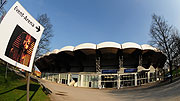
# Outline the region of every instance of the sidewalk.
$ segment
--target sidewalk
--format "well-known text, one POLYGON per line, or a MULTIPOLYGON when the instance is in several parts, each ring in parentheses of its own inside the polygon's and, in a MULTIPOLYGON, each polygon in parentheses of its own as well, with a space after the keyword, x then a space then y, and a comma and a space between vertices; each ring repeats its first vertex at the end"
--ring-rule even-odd
POLYGON ((120 100, 115 97, 111 97, 114 95, 112 94, 106 93, 108 92, 104 90, 94 89, 83 88, 77 87, 73 87, 62 84, 58 84, 56 83, 43 80, 39 80, 42 84, 50 90, 53 92, 50 95, 50 99, 53 101, 118 101, 120 100))
POLYGON ((53 92, 50 95, 50 99, 53 101, 165 101, 179 101, 180 99, 180 89, 179 91, 180 85, 180 80, 178 80, 170 84, 158 83, 158 82, 146 84, 141 86, 128 88, 114 89, 106 89, 108 88, 102 89, 96 89, 88 88, 76 87, 68 86, 64 84, 60 84, 53 82, 48 81, 39 79, 40 84, 41 83, 47 88, 53 92))

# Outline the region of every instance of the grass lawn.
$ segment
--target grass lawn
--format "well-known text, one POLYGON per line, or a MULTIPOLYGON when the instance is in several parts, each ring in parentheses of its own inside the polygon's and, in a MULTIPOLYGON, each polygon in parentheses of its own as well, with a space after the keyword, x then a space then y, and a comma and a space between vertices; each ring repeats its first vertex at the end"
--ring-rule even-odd
MULTIPOLYGON (((7 79, 6 81, 4 77, 5 71, 5 66, 4 66, 0 64, 0 101, 26 101, 26 82, 25 78, 23 78, 10 71, 8 71, 7 79)), ((41 87, 38 83, 31 81, 30 84, 30 95, 29 93, 30 100, 35 101, 50 101, 49 97, 43 92, 41 87)))

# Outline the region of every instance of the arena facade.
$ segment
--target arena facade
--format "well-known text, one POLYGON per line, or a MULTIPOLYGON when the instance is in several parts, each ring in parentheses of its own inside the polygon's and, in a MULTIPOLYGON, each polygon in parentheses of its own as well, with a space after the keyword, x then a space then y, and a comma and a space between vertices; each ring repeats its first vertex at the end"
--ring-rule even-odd
POLYGON ((42 73, 42 78, 48 80, 53 81, 59 83, 66 84, 70 86, 84 87, 99 88, 118 88, 127 87, 138 86, 159 80, 161 80, 161 72, 163 67, 166 60, 166 56, 158 49, 146 44, 142 45, 136 44, 138 43, 129 42, 121 44, 114 42, 103 42, 98 44, 88 43, 84 43, 77 46, 76 47, 72 46, 66 46, 60 49, 61 50, 56 49, 53 51, 45 54, 36 60, 35 64, 39 68, 42 73))

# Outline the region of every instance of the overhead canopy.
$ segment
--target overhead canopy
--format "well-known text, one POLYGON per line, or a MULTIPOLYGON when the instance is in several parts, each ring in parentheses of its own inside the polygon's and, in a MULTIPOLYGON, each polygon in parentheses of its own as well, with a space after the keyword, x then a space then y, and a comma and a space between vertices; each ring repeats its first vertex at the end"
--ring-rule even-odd
POLYGON ((98 45, 91 43, 85 43, 75 46, 77 47, 71 46, 66 46, 60 49, 56 49, 50 52, 48 52, 36 60, 36 63, 39 69, 41 69, 44 71, 53 71, 58 72, 56 71, 65 72, 71 72, 69 71, 78 72, 82 72, 87 71, 89 72, 96 71, 96 59, 100 59, 101 63, 100 61, 101 68, 106 69, 118 69, 119 65, 119 60, 120 56, 123 56, 123 67, 130 68, 136 68, 139 64, 139 56, 142 52, 143 53, 142 57, 143 59, 142 64, 145 68, 149 68, 149 64, 150 66, 151 64, 156 67, 162 67, 165 60, 166 60, 165 56, 162 52, 155 48, 151 46, 146 44, 140 45, 137 44, 132 42, 128 42, 123 44, 121 44, 114 42, 104 42, 97 44, 98 45), (101 57, 99 58, 96 57, 101 57))
POLYGON ((139 44, 131 42, 127 42, 122 44, 122 48, 124 53, 131 54, 137 50, 142 50, 141 46, 139 44))
POLYGON ((105 54, 109 53, 116 54, 117 53, 120 48, 121 50, 121 45, 119 43, 113 42, 103 42, 97 45, 97 49, 100 50, 101 54, 105 54))
POLYGON ((74 47, 75 46, 66 46, 62 48, 61 48, 59 53, 62 53, 63 52, 70 55, 73 55, 74 47))
POLYGON ((157 49, 153 47, 152 46, 147 44, 143 44, 142 46, 141 44, 142 50, 151 50, 155 51, 157 49))
POLYGON ((143 44, 142 46, 141 44, 142 50, 142 54, 149 52, 156 52, 157 49, 147 44, 143 44))
POLYGON ((54 49, 51 54, 56 54, 60 52, 60 50, 58 49, 54 49))
POLYGON ((113 42, 103 42, 98 44, 97 45, 97 49, 104 48, 116 48, 121 49, 121 45, 119 43, 113 42))
POLYGON ((142 49, 140 45, 136 43, 131 42, 127 42, 122 44, 122 49, 127 49, 131 48, 142 49))
POLYGON ((74 51, 84 49, 96 49, 96 44, 90 43, 84 43, 82 44, 81 44, 75 47, 74 50, 74 51))
POLYGON ((66 46, 62 48, 61 47, 60 52, 67 51, 73 51, 74 50, 74 46, 66 46))
POLYGON ((78 50, 83 52, 84 54, 88 55, 92 54, 96 54, 96 44, 90 43, 83 43, 85 44, 81 44, 75 47, 74 50, 74 51, 78 51, 78 50))
POLYGON ((42 56, 48 56, 53 52, 47 52, 47 53, 42 56))

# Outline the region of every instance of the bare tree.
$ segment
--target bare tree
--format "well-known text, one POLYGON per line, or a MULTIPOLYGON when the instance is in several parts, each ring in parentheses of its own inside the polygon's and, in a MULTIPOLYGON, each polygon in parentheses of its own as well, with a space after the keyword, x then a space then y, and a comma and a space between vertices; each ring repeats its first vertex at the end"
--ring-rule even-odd
POLYGON ((50 21, 50 18, 46 15, 48 14, 40 14, 42 15, 38 16, 37 21, 45 28, 40 40, 38 48, 36 54, 35 59, 36 59, 43 54, 49 51, 49 48, 50 40, 53 36, 52 31, 52 25, 50 21))
POLYGON ((158 48, 165 53, 165 54, 167 58, 167 63, 169 67, 170 71, 170 73, 171 77, 170 82, 172 82, 172 67, 179 54, 179 47, 177 46, 179 38, 179 31, 178 33, 177 29, 173 28, 173 26, 169 26, 167 23, 167 22, 162 16, 158 16, 154 14, 153 14, 152 18, 152 22, 150 30, 151 41, 150 41, 152 45, 156 46, 158 48))
POLYGON ((7 12, 4 8, 3 6, 0 10, 0 23, 2 21, 7 12))
POLYGON ((178 30, 173 30, 172 39, 173 42, 171 43, 174 43, 172 49, 174 52, 175 53, 173 61, 173 65, 177 67, 179 67, 180 65, 180 38, 178 30))
POLYGON ((1 1, 0 14, 0 22, 1 22, 7 12, 4 8, 5 7, 3 6, 7 4, 7 1, 5 0, 3 1, 1 1))

